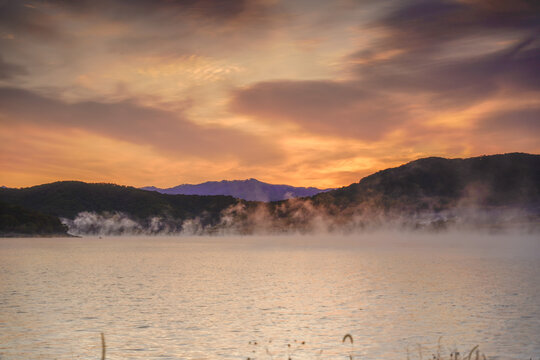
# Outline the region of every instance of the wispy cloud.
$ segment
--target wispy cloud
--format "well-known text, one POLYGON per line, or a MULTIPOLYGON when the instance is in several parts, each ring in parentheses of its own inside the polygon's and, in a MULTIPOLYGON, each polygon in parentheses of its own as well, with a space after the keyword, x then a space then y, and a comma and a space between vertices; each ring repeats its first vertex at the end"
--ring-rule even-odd
POLYGON ((8 125, 27 124, 38 126, 55 128, 62 132, 62 128, 81 129, 133 143, 147 145, 156 150, 178 155, 187 154, 218 159, 229 156, 233 156, 241 161, 265 163, 279 160, 280 153, 266 141, 240 131, 217 127, 204 127, 191 123, 180 114, 137 105, 133 102, 125 101, 114 103, 90 102, 67 103, 38 95, 29 91, 12 88, 0 88, 0 101, 2 124, 8 125))

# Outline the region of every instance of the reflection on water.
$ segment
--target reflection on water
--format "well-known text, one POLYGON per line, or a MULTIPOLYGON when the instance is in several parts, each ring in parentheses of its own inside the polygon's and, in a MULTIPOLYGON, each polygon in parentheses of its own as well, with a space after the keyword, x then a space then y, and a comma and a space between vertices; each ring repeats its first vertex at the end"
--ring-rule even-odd
POLYGON ((100 358, 100 331, 106 334, 108 359, 241 359, 247 358, 270 359, 267 350, 277 359, 316 359, 322 349, 321 359, 348 358, 349 353, 363 359, 406 359, 408 346, 411 350, 411 359, 418 357, 418 343, 425 358, 430 357, 440 336, 444 352, 449 353, 456 345, 462 352, 478 344, 487 355, 526 359, 540 356, 540 252, 537 238, 502 235, 477 238, 460 235, 357 235, 347 238, 323 237, 271 237, 48 239, 0 239, 0 359, 73 359, 100 358), (354 335, 354 346, 340 342, 346 333, 354 335))

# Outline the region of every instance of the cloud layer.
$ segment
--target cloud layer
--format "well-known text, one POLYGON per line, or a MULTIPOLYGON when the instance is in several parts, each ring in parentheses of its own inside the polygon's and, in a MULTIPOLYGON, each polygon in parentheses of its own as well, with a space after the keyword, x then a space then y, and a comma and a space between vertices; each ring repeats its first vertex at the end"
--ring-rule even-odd
POLYGON ((2 171, 0 181, 9 186, 31 185, 55 179, 104 180, 138 185, 168 186, 212 180, 256 177, 261 180, 303 186, 335 187, 349 184, 374 171, 424 156, 462 157, 497 152, 539 152, 540 66, 540 7, 536 2, 507 0, 353 1, 194 0, 184 1, 115 0, 111 1, 7 1, 0 3, 0 128, 4 142, 0 146, 2 171), (118 176, 139 168, 138 175, 118 176), (80 138, 79 145, 71 139, 75 132, 80 138))
POLYGON ((279 159, 280 154, 265 141, 237 130, 215 127, 204 127, 191 123, 180 114, 141 106, 129 101, 110 103, 90 101, 71 104, 46 98, 25 90, 10 88, 0 88, 0 112, 3 124, 14 126, 24 124, 54 128, 59 130, 71 128, 84 130, 120 140, 149 146, 158 151, 177 156, 184 154, 205 158, 210 157, 218 160, 228 156, 233 156, 244 161, 273 162, 279 159), (246 152, 247 147, 250 151, 246 152))

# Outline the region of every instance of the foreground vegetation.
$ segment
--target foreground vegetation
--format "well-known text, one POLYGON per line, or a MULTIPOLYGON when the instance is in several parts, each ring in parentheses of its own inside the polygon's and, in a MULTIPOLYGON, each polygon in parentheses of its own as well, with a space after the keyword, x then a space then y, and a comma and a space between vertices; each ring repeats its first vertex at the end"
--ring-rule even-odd
MULTIPOLYGON (((488 358, 485 354, 481 352, 478 345, 467 351, 462 354, 457 350, 452 351, 447 355, 442 354, 441 338, 439 338, 436 353, 432 353, 427 359, 434 360, 487 360, 488 358)), ((286 359, 289 360, 293 360, 294 354, 306 344, 304 341, 295 341, 291 344, 287 344, 286 359)), ((345 346, 349 345, 349 348, 346 352, 346 357, 350 360, 352 360, 356 357, 353 355, 354 349, 354 341, 352 335, 347 334, 343 337, 342 342, 345 346)), ((101 333, 101 360, 106 360, 106 346, 104 333, 101 333)), ((274 360, 274 355, 266 345, 265 347, 265 353, 268 359, 274 360)), ((418 344, 418 351, 417 355, 420 360, 422 360, 424 356, 421 346, 418 344)), ((249 344, 256 347, 260 345, 257 341, 250 341, 249 344)), ((411 360, 411 355, 408 348, 407 350, 406 359, 411 360)), ((324 355, 322 350, 315 356, 319 359, 324 355)), ((246 360, 254 360, 257 358, 248 356, 246 360)))

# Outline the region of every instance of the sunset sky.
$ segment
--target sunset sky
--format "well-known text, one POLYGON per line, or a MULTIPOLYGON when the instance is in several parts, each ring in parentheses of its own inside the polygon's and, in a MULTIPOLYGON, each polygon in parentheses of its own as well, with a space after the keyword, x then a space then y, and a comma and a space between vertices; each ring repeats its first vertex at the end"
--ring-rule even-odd
POLYGON ((49 0, 39 1, 9 0, 0 3, 0 185, 22 187, 60 180, 78 180, 139 186, 152 185, 163 187, 214 180, 255 178, 266 182, 304 186, 335 187, 348 185, 375 171, 427 156, 462 157, 509 152, 540 153, 540 2, 520 0, 404 1, 356 0, 244 0, 49 0))

